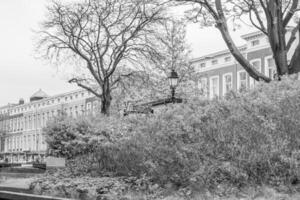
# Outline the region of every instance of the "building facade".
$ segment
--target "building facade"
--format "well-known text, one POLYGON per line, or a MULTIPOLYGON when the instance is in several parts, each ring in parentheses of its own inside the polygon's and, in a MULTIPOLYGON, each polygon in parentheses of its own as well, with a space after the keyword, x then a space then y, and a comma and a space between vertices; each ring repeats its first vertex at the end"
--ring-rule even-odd
POLYGON ((26 104, 22 98, 18 104, 10 104, 6 106, 0 107, 0 148, 1 158, 9 162, 31 162, 38 159, 42 162, 45 157, 47 147, 42 129, 46 126, 47 121, 60 114, 63 112, 69 116, 75 117, 81 115, 92 112, 98 106, 98 102, 92 94, 84 90, 79 90, 53 96, 49 96, 41 90, 32 95, 29 102, 26 104))
MULTIPOLYGON (((231 90, 238 91, 243 88, 253 88, 257 83, 254 79, 250 77, 246 71, 242 67, 234 58, 228 50, 224 50, 197 58, 196 58, 191 61, 198 76, 198 81, 197 86, 203 96, 209 98, 213 98, 217 96, 222 96, 231 90)), ((241 52, 256 69, 267 76, 273 79, 276 75, 276 68, 275 64, 267 37, 262 32, 254 32, 241 36, 247 43, 239 48, 241 52)), ((292 47, 290 52, 294 51, 295 46, 292 47)), ((291 57, 290 53, 288 53, 288 59, 292 58, 291 57)), ((286 37, 290 37, 288 33, 286 37)))

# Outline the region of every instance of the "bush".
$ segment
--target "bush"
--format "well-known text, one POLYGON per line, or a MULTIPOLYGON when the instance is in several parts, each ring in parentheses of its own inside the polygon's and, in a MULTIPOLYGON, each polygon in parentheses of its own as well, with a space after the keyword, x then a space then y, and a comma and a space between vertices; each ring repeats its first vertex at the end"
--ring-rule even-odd
POLYGON ((64 157, 71 158, 77 155, 87 153, 89 145, 89 140, 91 135, 93 135, 91 130, 92 124, 87 120, 82 118, 75 120, 71 118, 64 115, 61 115, 51 120, 43 130, 46 136, 46 141, 48 145, 51 150, 51 154, 55 154, 55 155, 64 157))
MULTIPOLYGON (((286 78, 281 81, 268 84, 259 84, 255 90, 238 93, 230 93, 225 99, 209 101, 197 100, 179 105, 172 105, 156 115, 134 115, 124 118, 119 118, 99 116, 95 119, 81 132, 72 126, 71 130, 75 130, 76 137, 71 134, 68 128, 62 129, 69 134, 62 133, 64 136, 63 141, 76 138, 83 138, 88 134, 90 138, 101 135, 106 139, 95 141, 87 156, 83 157, 91 163, 84 168, 102 173, 126 176, 148 176, 158 183, 165 184, 170 182, 178 186, 194 183, 206 185, 213 187, 222 183, 228 183, 240 186, 247 183, 261 184, 265 183, 272 184, 292 183, 299 179, 300 143, 300 81, 286 78), (93 131, 89 132, 91 126, 93 131)), ((83 144, 78 142, 70 148, 69 143, 60 143, 54 139, 58 133, 53 133, 48 141, 63 146, 49 145, 63 152, 69 151, 66 155, 72 154, 90 143, 91 139, 79 148, 73 149, 77 144, 83 144)))

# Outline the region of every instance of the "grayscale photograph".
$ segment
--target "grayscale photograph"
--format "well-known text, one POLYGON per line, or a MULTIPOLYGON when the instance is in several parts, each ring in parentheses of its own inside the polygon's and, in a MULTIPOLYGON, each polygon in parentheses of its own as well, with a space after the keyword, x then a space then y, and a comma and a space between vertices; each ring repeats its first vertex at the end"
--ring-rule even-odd
POLYGON ((0 0, 0 190, 0 200, 300 200, 300 0, 0 0))

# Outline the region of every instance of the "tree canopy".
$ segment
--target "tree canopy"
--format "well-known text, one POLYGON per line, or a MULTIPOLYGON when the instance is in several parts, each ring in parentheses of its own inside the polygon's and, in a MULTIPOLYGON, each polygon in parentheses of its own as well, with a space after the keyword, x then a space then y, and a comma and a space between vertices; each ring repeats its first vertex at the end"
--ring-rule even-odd
POLYGON ((112 97, 111 93, 118 85, 123 78, 132 76, 138 71, 145 67, 143 58, 156 52, 149 44, 149 41, 157 23, 165 18, 163 15, 165 7, 160 4, 159 1, 141 0, 85 0, 84 2, 76 3, 70 3, 52 2, 48 7, 48 14, 47 19, 43 22, 39 33, 38 50, 47 59, 64 60, 69 58, 73 60, 77 60, 79 64, 79 68, 83 70, 83 74, 80 73, 68 81, 74 83, 92 93, 97 97, 101 99, 101 112, 108 115, 112 97))

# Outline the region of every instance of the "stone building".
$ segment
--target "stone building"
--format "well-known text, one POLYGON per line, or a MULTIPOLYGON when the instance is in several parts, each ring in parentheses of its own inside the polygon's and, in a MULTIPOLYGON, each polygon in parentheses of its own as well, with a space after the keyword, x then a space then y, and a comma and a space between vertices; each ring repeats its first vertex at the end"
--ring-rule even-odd
MULTIPOLYGON (((208 98, 213 98, 216 96, 224 96, 229 90, 237 91, 242 88, 253 88, 257 82, 252 78, 248 74, 233 57, 228 50, 224 50, 196 58, 191 61, 194 66, 198 76, 198 82, 197 86, 201 91, 202 95, 208 98)), ((276 76, 276 68, 275 64, 267 37, 262 32, 253 32, 242 36, 246 43, 245 45, 239 47, 240 50, 244 55, 256 69, 272 79, 276 76)), ((297 41, 290 51, 292 53, 298 41, 297 41)), ((291 59, 291 54, 288 52, 288 59, 291 59)), ((287 38, 290 36, 288 31, 287 38)))
POLYGON ((94 96, 85 90, 79 90, 53 96, 49 96, 41 90, 39 90, 30 97, 30 101, 26 104, 22 98, 18 104, 10 104, 6 106, 0 107, 0 136, 1 140, 0 145, 0 151, 2 158, 7 160, 10 162, 28 162, 35 161, 37 158, 41 160, 44 159, 47 148, 45 141, 45 137, 42 132, 42 128, 46 125, 47 121, 63 112, 70 116, 76 117, 93 111, 97 106, 98 102, 94 96))

